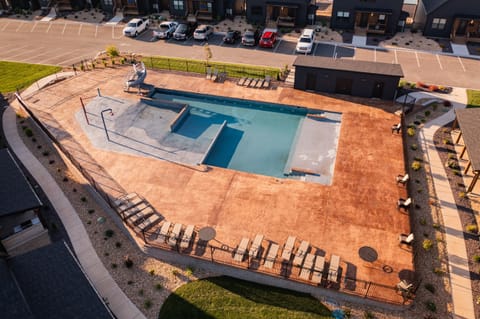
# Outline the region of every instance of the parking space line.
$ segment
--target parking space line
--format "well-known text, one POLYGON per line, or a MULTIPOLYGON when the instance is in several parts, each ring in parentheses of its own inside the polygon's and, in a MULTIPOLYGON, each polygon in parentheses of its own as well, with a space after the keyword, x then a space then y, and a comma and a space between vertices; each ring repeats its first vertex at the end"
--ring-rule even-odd
POLYGON ((52 25, 52 23, 49 23, 49 25, 47 29, 46 28, 46 33, 48 33, 52 25))
POLYGON ((336 52, 337 48, 337 44, 335 44, 334 49, 332 56, 332 58, 336 58, 336 54, 338 54, 336 52))
POLYGON ((440 67, 441 70, 443 70, 443 66, 442 65, 438 54, 436 54, 436 58, 440 67))
POLYGON ((59 65, 69 65, 71 62, 76 63, 77 63, 85 59, 86 58, 82 55, 81 57, 80 55, 74 58, 71 58, 58 63, 59 65), (68 61, 68 64, 67 63, 68 61))
POLYGON ((377 62, 377 50, 378 49, 374 48, 374 62, 377 62))
POLYGON ((393 50, 394 52, 395 64, 398 64, 397 50, 393 50))
POLYGON ((316 45, 314 49, 313 53, 314 57, 316 54, 317 48, 321 45, 318 43, 316 43, 316 45))
POLYGON ((418 55, 416 51, 414 52, 415 54, 418 68, 419 66, 420 68, 420 63, 418 55))
POLYGON ((464 72, 466 72, 465 66, 464 65, 460 57, 458 55, 457 58, 464 72))
POLYGON ((10 23, 10 21, 6 23, 2 29, 3 32, 6 28, 7 28, 10 23))
POLYGON ((17 27, 16 32, 18 32, 24 24, 24 22, 20 22, 22 23, 17 27))
POLYGON ((273 52, 277 52, 278 46, 279 48, 281 41, 282 43, 282 39, 280 39, 277 44, 278 45, 274 48, 273 52))
POLYGON ((62 31, 62 35, 63 35, 67 26, 67 22, 66 24, 65 22, 64 27, 62 31))
MULTIPOLYGON (((30 55, 32 50, 26 51, 22 50, 23 52, 8 57, 9 59, 16 58, 20 56, 25 55, 29 56, 30 55)), ((45 48, 41 47, 39 48, 35 48, 34 52, 40 52, 45 48)))
POLYGON ((51 61, 51 64, 61 64, 59 63, 58 63, 57 59, 64 56, 70 56, 76 52, 81 50, 80 49, 76 49, 68 52, 64 52, 64 53, 51 57, 53 56, 50 56, 46 59, 39 61, 36 63, 42 64, 47 63, 45 62, 51 61))
POLYGON ((13 51, 22 50, 27 47, 29 46, 27 45, 20 47, 16 47, 9 50, 3 50, 2 53, 4 54, 8 54, 8 53, 13 51))
POLYGON ((38 23, 38 21, 36 21, 33 26, 31 30, 29 31, 32 32, 33 32, 36 27, 38 23))
POLYGON ((97 38, 98 28, 98 24, 96 25, 95 34, 95 38, 97 38))
POLYGON ((82 34, 81 33, 82 28, 83 24, 80 24, 78 32, 78 35, 82 34))

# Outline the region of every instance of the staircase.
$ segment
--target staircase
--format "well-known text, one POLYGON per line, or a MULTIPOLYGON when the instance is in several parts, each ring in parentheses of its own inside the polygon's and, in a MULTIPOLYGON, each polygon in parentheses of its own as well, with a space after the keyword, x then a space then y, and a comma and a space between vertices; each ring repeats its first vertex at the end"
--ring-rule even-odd
POLYGON ((295 68, 293 65, 289 72, 285 80, 285 86, 290 87, 294 87, 295 73, 295 68))

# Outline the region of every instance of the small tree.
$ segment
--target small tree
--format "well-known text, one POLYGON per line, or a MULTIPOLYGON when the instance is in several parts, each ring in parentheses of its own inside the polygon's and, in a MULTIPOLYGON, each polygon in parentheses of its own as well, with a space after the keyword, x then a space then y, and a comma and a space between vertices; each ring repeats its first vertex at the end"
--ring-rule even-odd
POLYGON ((115 46, 111 45, 109 45, 108 47, 107 45, 106 51, 107 55, 111 58, 118 57, 120 55, 118 50, 115 46))
POLYGON ((209 62, 213 55, 212 56, 212 52, 208 44, 205 44, 204 49, 206 64, 208 67, 209 63, 209 62))

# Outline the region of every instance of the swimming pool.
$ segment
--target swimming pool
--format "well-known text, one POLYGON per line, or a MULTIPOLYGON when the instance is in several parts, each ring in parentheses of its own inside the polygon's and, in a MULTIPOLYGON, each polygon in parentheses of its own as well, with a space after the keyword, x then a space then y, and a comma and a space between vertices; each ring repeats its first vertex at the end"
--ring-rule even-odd
MULTIPOLYGON (((218 135, 204 160, 204 164, 252 173, 282 178, 300 178, 306 170, 298 170, 292 174, 290 164, 295 162, 295 146, 305 144, 305 139, 312 140, 319 138, 312 136, 305 136, 304 128, 307 115, 313 113, 326 115, 326 113, 301 107, 259 102, 169 90, 156 89, 151 98, 190 105, 190 113, 177 128, 174 133, 194 139, 212 138, 212 131, 218 132, 225 121, 225 126, 218 135)), ((324 121, 315 121, 314 126, 323 130, 331 130, 333 124, 339 128, 340 118, 340 113, 328 113, 330 118, 324 121)), ((325 171, 333 170, 330 151, 331 147, 326 147, 324 156, 329 162, 328 167, 325 171)), ((316 161, 319 157, 318 152, 323 153, 320 143, 314 156, 316 161)), ((333 141, 335 150, 338 138, 337 133, 333 141)), ((301 157, 306 154, 296 154, 301 157)), ((328 174, 332 176, 333 171, 328 174)))

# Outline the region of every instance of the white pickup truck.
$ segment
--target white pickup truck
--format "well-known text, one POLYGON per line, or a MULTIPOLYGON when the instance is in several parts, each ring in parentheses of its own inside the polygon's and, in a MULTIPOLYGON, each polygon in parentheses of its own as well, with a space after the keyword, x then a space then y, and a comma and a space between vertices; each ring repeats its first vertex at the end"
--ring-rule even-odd
POLYGON ((128 22, 127 26, 123 29, 123 33, 125 36, 134 37, 138 36, 139 34, 148 28, 149 24, 149 19, 147 18, 134 18, 128 22))

